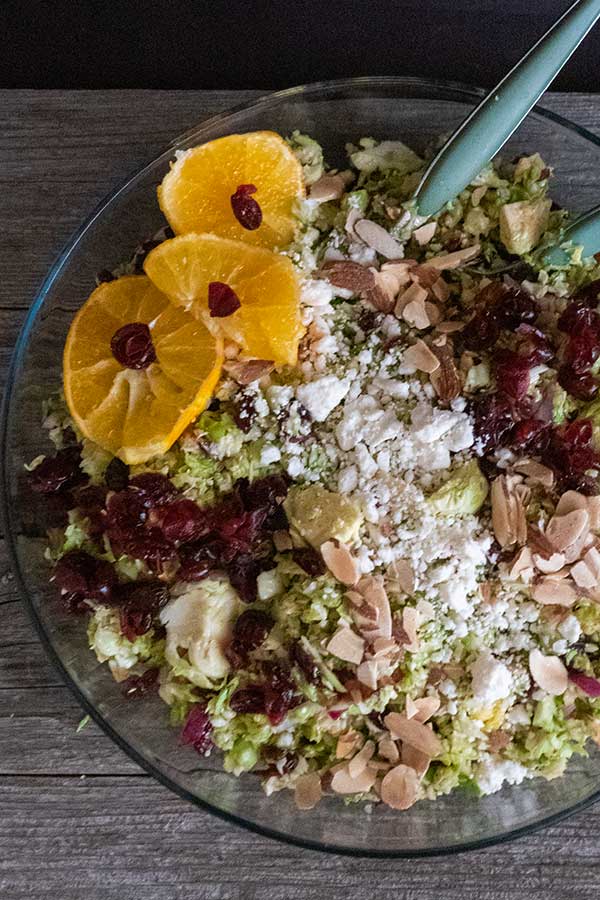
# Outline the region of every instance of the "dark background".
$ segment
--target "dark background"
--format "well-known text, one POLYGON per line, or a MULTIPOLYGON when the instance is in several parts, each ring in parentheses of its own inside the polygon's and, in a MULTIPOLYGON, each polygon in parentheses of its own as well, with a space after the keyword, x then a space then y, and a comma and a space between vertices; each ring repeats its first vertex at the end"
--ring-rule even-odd
MULTIPOLYGON (((318 2, 314 0, 161 0, 70 0, 0 0, 0 87, 67 88, 280 88, 304 82, 354 75, 377 74, 422 75, 492 86, 569 5, 569 0, 361 0, 318 2)), ((556 80, 554 90, 600 91, 600 28, 599 24, 556 80)))

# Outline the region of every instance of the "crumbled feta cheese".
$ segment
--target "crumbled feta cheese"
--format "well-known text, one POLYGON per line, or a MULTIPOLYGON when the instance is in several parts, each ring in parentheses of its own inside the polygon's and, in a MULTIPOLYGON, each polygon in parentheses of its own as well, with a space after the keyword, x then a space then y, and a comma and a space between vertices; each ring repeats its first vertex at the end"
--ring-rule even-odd
POLYGON ((283 583, 280 575, 277 569, 272 569, 258 574, 257 581, 258 596, 260 600, 267 600, 281 593, 283 589, 283 583))
POLYGON ((296 390, 296 395, 298 399, 307 410, 313 419, 318 422, 324 422, 332 411, 339 405, 348 392, 350 385, 347 380, 341 380, 333 375, 327 375, 300 386, 296 390))
POLYGON ((530 777, 529 770, 518 762, 496 758, 489 756, 486 760, 478 765, 476 771, 477 785, 484 795, 496 793, 505 783, 512 785, 520 784, 525 778, 530 777))
POLYGON ((572 614, 568 616, 559 624, 558 629, 559 634, 565 639, 568 644, 573 644, 580 638, 581 630, 578 619, 572 614))
POLYGON ((281 459, 281 452, 275 445, 266 445, 262 448, 260 460, 262 465, 268 465, 277 462, 281 459))
POLYGON ((504 699, 510 695, 513 684, 511 673, 505 664, 494 658, 489 651, 483 650, 471 666, 472 686, 473 694, 477 702, 488 706, 499 699, 504 699))

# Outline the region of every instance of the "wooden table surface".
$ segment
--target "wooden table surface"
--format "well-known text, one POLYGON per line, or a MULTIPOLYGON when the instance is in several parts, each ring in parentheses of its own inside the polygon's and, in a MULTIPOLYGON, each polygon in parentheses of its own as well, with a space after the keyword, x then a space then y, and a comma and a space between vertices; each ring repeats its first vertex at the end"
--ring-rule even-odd
MULTIPOLYGON (((4 900, 197 900, 312 900, 372 897, 382 900, 510 900, 590 900, 600 893, 600 805, 535 834, 506 845, 444 859, 401 861, 354 859, 302 850, 259 837, 193 808, 148 777, 93 724, 75 733, 83 712, 45 657, 14 588, 4 547, 0 539, 0 897, 4 900)), ((96 202, 176 135, 213 113, 253 96, 250 92, 161 92, 155 91, 53 92, 0 90, 0 376, 3 386, 9 357, 27 307, 58 250, 96 202)), ((545 105, 600 133, 600 95, 547 95, 545 105)))

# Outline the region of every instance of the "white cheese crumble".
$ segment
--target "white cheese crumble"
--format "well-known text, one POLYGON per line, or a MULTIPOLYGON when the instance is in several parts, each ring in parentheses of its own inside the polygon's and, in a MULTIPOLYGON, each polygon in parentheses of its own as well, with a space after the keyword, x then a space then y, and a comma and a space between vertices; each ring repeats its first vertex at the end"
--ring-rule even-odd
POLYGON ((507 698, 511 693, 513 682, 511 672, 505 664, 494 658, 490 652, 486 650, 481 652, 471 667, 472 689, 475 700, 483 705, 491 705, 497 700, 507 698))

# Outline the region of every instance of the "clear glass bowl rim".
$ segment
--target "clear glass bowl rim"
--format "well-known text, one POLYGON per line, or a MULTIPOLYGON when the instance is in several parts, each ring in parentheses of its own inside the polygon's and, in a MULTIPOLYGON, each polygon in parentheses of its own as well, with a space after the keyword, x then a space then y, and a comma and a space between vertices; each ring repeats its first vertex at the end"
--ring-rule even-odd
MULTIPOLYGON (((556 823, 600 801, 600 788, 585 799, 550 815, 536 823, 510 829, 503 834, 453 845, 415 850, 383 850, 356 848, 302 838, 245 819, 241 816, 227 812, 188 792, 138 753, 136 749, 117 733, 91 702, 83 695, 74 679, 68 673, 50 640, 30 598, 21 574, 19 559, 10 521, 9 506, 8 471, 5 462, 7 456, 9 417, 12 397, 21 361, 27 346, 31 329, 51 287, 85 232, 122 191, 156 164, 159 159, 200 130, 214 128, 241 113, 257 109, 264 111, 288 99, 304 95, 308 98, 343 91, 377 89, 400 90, 420 87, 440 94, 440 99, 448 99, 477 105, 488 93, 484 89, 454 81, 403 76, 366 76, 309 83, 269 93, 230 108, 200 121, 197 125, 178 136, 156 156, 128 177, 115 189, 106 195, 66 243, 55 260, 35 297, 19 333, 10 361, 0 415, 0 457, 2 468, 0 491, 0 515, 9 558, 21 598, 48 657, 85 711, 116 744, 125 753, 162 785, 189 802, 227 822, 232 823, 257 834, 306 849, 357 857, 406 859, 452 855, 504 843, 529 834, 556 823)), ((600 148, 600 138, 585 128, 537 104, 529 114, 547 119, 600 148)))

